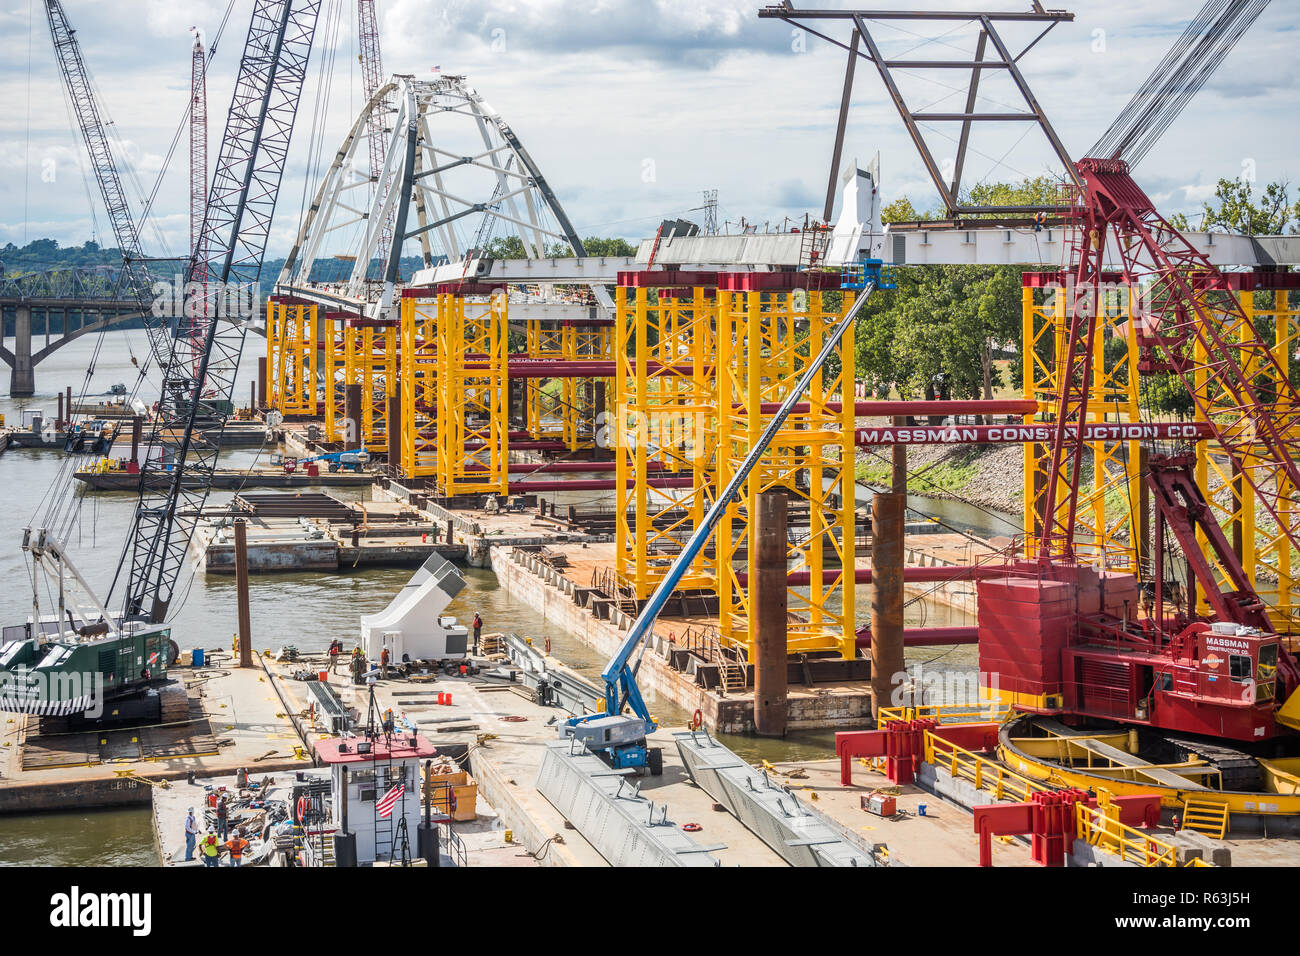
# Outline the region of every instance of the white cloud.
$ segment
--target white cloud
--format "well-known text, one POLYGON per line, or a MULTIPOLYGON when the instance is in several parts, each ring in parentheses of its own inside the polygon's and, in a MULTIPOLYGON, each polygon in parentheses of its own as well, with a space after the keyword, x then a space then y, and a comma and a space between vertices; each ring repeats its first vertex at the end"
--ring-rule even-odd
MULTIPOLYGON (((734 0, 379 0, 385 64, 390 72, 463 72, 521 136, 581 232, 643 236, 664 216, 682 215, 699 204, 701 189, 718 188, 722 218, 776 221, 820 210, 844 65, 844 52, 810 37, 804 54, 792 51, 789 26, 756 18, 757 3, 734 0), (644 159, 655 160, 656 182, 640 181, 644 159)), ((1164 196, 1164 213, 1199 210, 1200 195, 1222 176, 1235 176, 1247 151, 1261 181, 1294 178, 1298 138, 1279 106, 1293 75, 1291 50, 1300 15, 1292 4, 1274 4, 1137 171, 1139 181, 1164 196)), ((87 239, 91 220, 80 170, 70 160, 83 152, 69 120, 40 5, 36 3, 29 75, 26 4, 0 13, 0 237, 87 239), (40 161, 48 157, 57 165, 58 189, 40 181, 40 161)), ((214 40, 223 0, 103 0, 67 5, 86 58, 121 138, 135 144, 135 165, 146 190, 162 166, 187 101, 192 25, 214 40)), ((1055 29, 1020 63, 1068 149, 1078 156, 1098 137, 1167 48, 1190 11, 1186 2, 1101 0, 1055 29), (1096 30, 1104 30, 1105 52, 1092 52, 1096 30)), ((330 101, 317 130, 327 162, 362 102, 351 2, 337 0, 341 23, 329 58, 321 29, 268 255, 282 254, 293 236, 305 193, 314 192, 317 170, 307 170, 319 65, 333 65, 330 101)), ((886 200, 906 193, 921 207, 935 201, 927 175, 874 69, 860 62, 845 154, 865 160, 881 151, 886 200)), ((1008 154, 1024 124, 987 130, 973 143, 965 183, 1040 173, 1052 156, 1034 134, 1008 154)), ((214 162, 249 12, 237 4, 208 75, 211 166, 214 162)), ((187 140, 182 136, 155 206, 164 239, 174 253, 187 243, 187 140)), ((957 81, 944 85, 907 81, 916 105, 961 103, 957 81)), ((982 86, 986 102, 1020 106, 1007 80, 990 77, 982 86)), ((960 30, 917 49, 917 55, 953 54, 970 38, 960 30)), ((894 54, 923 43, 921 38, 882 28, 882 43, 894 54)), ((940 136, 932 138, 941 161, 953 146, 940 136)), ((102 242, 107 217, 96 207, 102 242)))

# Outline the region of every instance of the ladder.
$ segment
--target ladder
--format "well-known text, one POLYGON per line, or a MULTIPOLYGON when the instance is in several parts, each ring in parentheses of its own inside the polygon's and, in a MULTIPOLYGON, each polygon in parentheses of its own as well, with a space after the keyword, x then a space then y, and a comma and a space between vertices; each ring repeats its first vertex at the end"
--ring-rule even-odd
POLYGON ((720 653, 715 656, 719 666, 720 690, 723 696, 744 693, 747 687, 746 670, 744 665, 724 654, 720 653))
POLYGON ((1227 802, 1201 796, 1185 798, 1182 829, 1191 829, 1221 841, 1229 830, 1230 814, 1227 802))

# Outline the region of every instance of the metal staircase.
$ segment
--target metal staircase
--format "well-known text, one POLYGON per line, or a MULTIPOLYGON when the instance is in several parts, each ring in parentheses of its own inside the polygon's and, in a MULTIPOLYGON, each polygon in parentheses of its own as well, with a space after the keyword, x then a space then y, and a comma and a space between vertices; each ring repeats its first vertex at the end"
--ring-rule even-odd
POLYGON ((1204 796, 1189 797, 1185 801, 1182 828, 1196 831, 1219 840, 1223 839, 1228 831, 1230 823, 1228 803, 1204 796))

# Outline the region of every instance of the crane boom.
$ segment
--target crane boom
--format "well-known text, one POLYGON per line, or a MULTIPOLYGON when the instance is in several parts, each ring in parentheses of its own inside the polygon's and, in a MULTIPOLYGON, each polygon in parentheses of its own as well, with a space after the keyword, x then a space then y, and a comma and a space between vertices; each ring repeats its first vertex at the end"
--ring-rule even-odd
MULTIPOLYGON (((605 713, 595 719, 620 715, 623 707, 629 706, 636 718, 644 722, 644 734, 652 733, 655 726, 635 681, 636 666, 629 666, 633 655, 651 634, 656 620, 678 584, 709 539, 726 509, 736 497, 747 478, 848 328, 854 322, 875 289, 875 284, 869 281, 859 296, 825 341, 820 352, 805 369, 728 483, 718 495, 629 629, 625 639, 609 660, 601 675, 604 682, 605 713)), ((572 717, 564 726, 568 736, 577 727, 594 717, 572 717)))
MULTIPOLYGON (((201 312, 207 304, 206 285, 208 273, 208 252, 203 246, 203 223, 206 212, 208 159, 207 150, 206 57, 201 37, 196 29, 191 54, 191 95, 189 129, 190 165, 190 280, 196 291, 191 295, 188 333, 191 339, 191 351, 195 356, 201 349, 200 341, 204 328, 206 318, 201 312)), ((197 366, 191 366, 197 375, 197 366)))
POLYGON ((123 601, 123 619, 164 622, 194 527, 211 486, 225 419, 231 410, 235 375, 247 326, 259 296, 257 285, 304 81, 321 4, 320 0, 256 0, 208 199, 200 241, 207 263, 201 335, 176 341, 164 367, 163 392, 150 437, 151 451, 143 464, 135 520, 124 547, 123 567, 129 568, 123 601), (223 307, 238 296, 248 296, 247 314, 231 314, 223 307), (212 423, 200 437, 198 426, 212 423))
POLYGON ((60 0, 46 0, 45 7, 55 53, 67 94, 89 157, 90 165, 107 212, 115 239, 122 257, 128 294, 139 303, 152 353, 160 368, 165 364, 172 346, 165 322, 157 320, 150 308, 152 279, 144 262, 139 232, 128 202, 107 130, 106 114, 99 103, 73 27, 69 23, 60 0))
POLYGON ((47 0, 45 6, 55 52, 61 72, 108 216, 127 270, 131 272, 141 255, 140 240, 116 164, 103 117, 76 37, 59 0, 47 0))
MULTIPOLYGON (((362 71, 364 97, 368 102, 385 85, 375 0, 357 0, 357 31, 362 71)), ((374 190, 380 191, 384 184, 380 182, 384 170, 386 149, 385 120, 388 110, 388 100, 386 96, 381 104, 369 114, 367 121, 369 160, 369 171, 374 190)), ((387 262, 393 235, 393 223, 390 215, 384 220, 379 237, 376 256, 382 269, 387 262)), ((369 264, 365 262, 364 267, 368 275, 369 264)))

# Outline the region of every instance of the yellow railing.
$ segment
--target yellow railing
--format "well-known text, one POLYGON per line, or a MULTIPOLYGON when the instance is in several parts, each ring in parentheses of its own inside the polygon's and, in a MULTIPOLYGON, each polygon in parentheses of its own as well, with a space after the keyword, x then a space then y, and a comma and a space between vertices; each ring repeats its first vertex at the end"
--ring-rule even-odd
POLYGON ((1078 833, 1090 845, 1119 856, 1121 860, 1136 862, 1145 867, 1177 866, 1177 853, 1172 845, 1119 822, 1108 814, 1103 807, 1092 807, 1079 802, 1076 807, 1078 833))
POLYGON ((881 708, 879 712, 878 723, 882 724, 890 720, 936 719, 942 724, 998 722, 1003 723, 1010 715, 1010 709, 1004 702, 991 700, 982 702, 979 706, 963 705, 929 705, 881 708))
POLYGON ((1008 799, 1020 802, 1028 802, 1034 792, 1047 791, 1053 788, 1010 771, 995 760, 990 759, 960 747, 927 731, 924 738, 924 758, 926 762, 946 770, 951 776, 968 780, 978 789, 988 791, 997 800, 1008 799))

